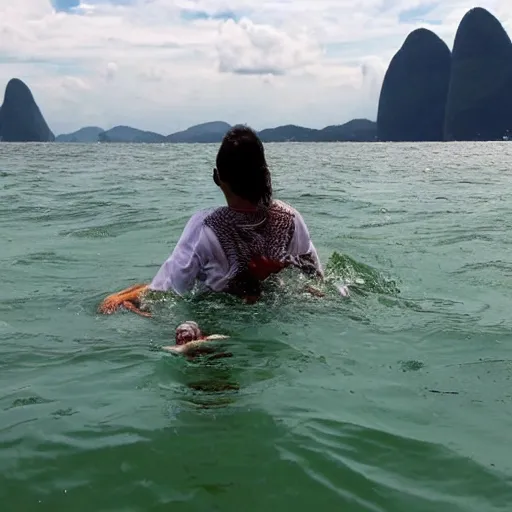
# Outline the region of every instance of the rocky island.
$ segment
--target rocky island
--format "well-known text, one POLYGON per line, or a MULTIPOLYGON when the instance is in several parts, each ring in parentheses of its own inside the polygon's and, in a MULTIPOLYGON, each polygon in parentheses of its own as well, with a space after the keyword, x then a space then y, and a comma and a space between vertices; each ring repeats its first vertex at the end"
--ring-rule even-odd
POLYGON ((471 10, 463 17, 457 31, 452 52, 437 35, 426 29, 416 30, 409 35, 401 48, 391 61, 382 85, 377 118, 379 141, 484 141, 503 140, 512 135, 512 42, 500 22, 488 10, 478 7, 471 10))
POLYGON ((4 100, 0 110, 0 140, 7 142, 51 142, 55 140, 54 135, 48 126, 28 86, 22 81, 16 78, 12 78, 8 83, 5 92, 4 100))
POLYGON ((379 140, 384 141, 443 141, 445 110, 450 80, 451 60, 451 53, 447 45, 434 33, 425 29, 417 29, 409 35, 401 48, 391 61, 382 85, 377 118, 379 140))
POLYGON ((512 42, 499 21, 485 9, 476 8, 469 11, 462 19, 455 38, 452 59, 452 69, 446 111, 444 134, 445 140, 498 140, 512 132, 512 42))

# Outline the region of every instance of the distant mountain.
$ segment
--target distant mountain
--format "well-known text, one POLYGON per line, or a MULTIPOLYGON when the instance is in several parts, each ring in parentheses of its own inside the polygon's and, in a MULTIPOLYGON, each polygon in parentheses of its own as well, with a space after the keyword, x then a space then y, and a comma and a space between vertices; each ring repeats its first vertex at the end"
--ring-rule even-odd
POLYGON ((99 133, 98 138, 98 142, 128 143, 162 143, 166 141, 166 137, 160 134, 153 132, 140 130, 126 126, 117 126, 109 130, 99 133))
POLYGON ((500 22, 485 9, 476 8, 470 10, 461 21, 455 38, 452 61, 452 70, 446 111, 445 132, 445 140, 499 140, 512 131, 512 42, 500 22))
POLYGON ((367 119, 354 119, 342 125, 327 126, 320 131, 320 140, 326 142, 348 141, 357 142, 371 142, 377 140, 377 123, 367 119))
POLYGON ((275 128, 262 130, 258 134, 263 142, 345 142, 349 141, 356 142, 364 142, 375 141, 377 137, 377 123, 366 119, 355 119, 342 125, 335 125, 326 127, 320 130, 293 125, 280 126, 275 128))
POLYGON ((435 34, 429 30, 421 28, 409 34, 401 48, 392 59, 385 76, 381 91, 377 118, 379 139, 383 141, 444 141, 444 129, 445 109, 450 79, 451 53, 447 45, 435 34))
POLYGON ((263 142, 287 142, 291 141, 296 142, 313 142, 315 139, 315 135, 319 130, 293 125, 283 125, 275 128, 265 129, 261 130, 258 135, 263 142))
MULTIPOLYGON (((97 127, 87 127, 70 134, 64 134, 57 137, 57 142, 87 142, 138 143, 220 143, 226 133, 232 125, 221 121, 215 121, 193 126, 185 130, 166 136, 153 132, 143 131, 127 126, 117 126, 109 130, 105 131, 97 127)), ((263 142, 285 142, 289 141, 306 142, 366 141, 376 141, 377 127, 375 122, 365 119, 355 119, 342 125, 335 125, 326 127, 320 130, 292 125, 280 126, 276 128, 262 130, 258 134, 263 142)))
POLYGON ((178 143, 220 143, 226 133, 231 127, 228 123, 221 121, 215 121, 201 124, 191 127, 186 130, 172 134, 166 137, 167 142, 178 143))
POLYGON ((61 134, 56 137, 56 142, 84 143, 92 143, 98 141, 98 137, 100 133, 104 132, 104 129, 97 127, 84 127, 77 131, 69 134, 61 134))
POLYGON ((55 140, 54 135, 48 126, 38 106, 35 101, 31 91, 25 83, 18 79, 14 78, 9 81, 6 88, 3 105, 0 109, 0 140, 7 142, 51 142, 55 140))

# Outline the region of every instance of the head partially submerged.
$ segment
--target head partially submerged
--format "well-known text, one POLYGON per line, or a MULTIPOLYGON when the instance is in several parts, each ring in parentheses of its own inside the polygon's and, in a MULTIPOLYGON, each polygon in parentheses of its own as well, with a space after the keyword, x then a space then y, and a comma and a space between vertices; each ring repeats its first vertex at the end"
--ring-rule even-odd
POLYGON ((202 333, 197 323, 192 321, 188 321, 179 325, 176 329, 176 345, 184 345, 192 341, 198 340, 202 337, 202 333))
POLYGON ((270 173, 267 164, 263 145, 255 131, 246 126, 238 125, 229 130, 224 137, 217 155, 215 174, 214 178, 217 185, 221 187, 228 201, 234 196, 242 199, 255 206, 269 207, 272 197, 272 186, 270 173))

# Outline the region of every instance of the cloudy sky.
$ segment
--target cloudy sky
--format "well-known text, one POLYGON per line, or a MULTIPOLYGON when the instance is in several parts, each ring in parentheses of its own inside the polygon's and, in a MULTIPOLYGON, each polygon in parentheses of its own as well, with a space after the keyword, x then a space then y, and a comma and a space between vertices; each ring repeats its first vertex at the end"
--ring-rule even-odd
POLYGON ((257 129, 290 123, 316 127, 341 123, 355 117, 375 118, 380 87, 387 64, 410 31, 421 26, 432 28, 451 48, 458 23, 468 9, 477 6, 488 8, 512 34, 512 0, 126 0, 0 0, 0 83, 2 88, 11 77, 19 77, 29 85, 46 119, 56 134, 74 130, 86 125, 96 125, 107 129, 120 123, 167 134, 210 119, 248 123, 257 129))

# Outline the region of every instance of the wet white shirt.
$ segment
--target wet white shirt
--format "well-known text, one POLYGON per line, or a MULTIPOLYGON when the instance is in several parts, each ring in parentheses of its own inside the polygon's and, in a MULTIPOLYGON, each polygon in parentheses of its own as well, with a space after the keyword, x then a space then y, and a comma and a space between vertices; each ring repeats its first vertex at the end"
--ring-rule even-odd
MULTIPOLYGON (((150 285, 150 289, 156 291, 173 291, 180 295, 192 290, 197 283, 203 288, 219 292, 225 290, 236 269, 230 267, 228 260, 213 230, 204 224, 206 217, 214 211, 214 209, 200 210, 190 218, 174 250, 170 256, 160 268, 150 285)), ((322 273, 322 267, 316 249, 313 244, 307 227, 302 216, 293 208, 295 228, 293 237, 288 247, 287 255, 294 256, 309 255, 313 258, 317 270, 322 273)))

